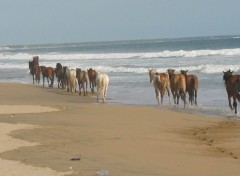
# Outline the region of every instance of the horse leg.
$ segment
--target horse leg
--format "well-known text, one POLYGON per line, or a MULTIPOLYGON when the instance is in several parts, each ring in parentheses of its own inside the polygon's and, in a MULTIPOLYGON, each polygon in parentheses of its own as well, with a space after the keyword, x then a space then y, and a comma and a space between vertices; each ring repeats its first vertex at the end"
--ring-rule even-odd
POLYGON ((94 84, 91 80, 90 86, 91 92, 94 93, 94 84))
POLYGON ((156 97, 158 104, 160 104, 160 98, 159 94, 160 94, 159 90, 155 89, 156 97))
POLYGON ((237 106, 236 97, 233 97, 233 106, 235 110, 235 114, 237 114, 237 106))
POLYGON ((194 92, 193 91, 189 91, 189 101, 190 99, 189 104, 193 105, 194 97, 194 92))
POLYGON ((49 79, 51 79, 47 76, 48 87, 50 87, 49 79))
POLYGON ((83 84, 83 88, 84 96, 86 96, 86 91, 84 83, 83 84))
POLYGON ((106 95, 105 97, 106 93, 106 88, 105 86, 102 94, 103 98, 103 103, 105 103, 105 101, 106 95))
POLYGON ((167 91, 169 99, 169 106, 171 104, 170 101, 170 89, 171 88, 167 87, 167 91))
POLYGON ((34 74, 32 75, 33 77, 33 85, 35 83, 34 80, 34 74))
POLYGON ((233 110, 233 108, 231 102, 231 96, 228 95, 229 105, 230 109, 233 110))
POLYGON ((105 103, 106 102, 107 90, 108 85, 105 85, 103 93, 103 102, 105 103))
POLYGON ((162 91, 161 96, 161 105, 163 105, 163 99, 164 93, 162 91))
POLYGON ((174 104, 176 104, 176 95, 174 90, 172 90, 173 100, 174 100, 174 104))
POLYGON ((177 101, 177 105, 179 105, 180 93, 180 91, 178 90, 176 91, 177 101))
POLYGON ((43 75, 43 86, 44 88, 45 77, 43 75))
POLYGON ((52 80, 51 85, 53 89, 54 79, 54 75, 52 76, 52 80))
POLYGON ((99 96, 100 92, 99 87, 97 87, 97 102, 99 102, 99 96))
POLYGON ((195 90, 195 105, 197 105, 197 90, 195 90))
POLYGON ((186 92, 183 92, 183 96, 184 106, 185 109, 186 103, 186 92))

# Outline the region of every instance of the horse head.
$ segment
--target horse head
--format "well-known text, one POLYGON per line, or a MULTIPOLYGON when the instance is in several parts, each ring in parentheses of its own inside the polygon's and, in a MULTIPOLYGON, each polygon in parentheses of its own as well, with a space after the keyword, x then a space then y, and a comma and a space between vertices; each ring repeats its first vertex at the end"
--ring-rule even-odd
POLYGON ((187 75, 188 70, 181 70, 181 74, 186 75, 187 75))
POLYGON ((233 70, 232 72, 229 68, 229 70, 225 72, 223 70, 223 75, 224 73, 223 78, 223 79, 225 82, 226 85, 228 79, 233 75, 233 70))
POLYGON ((153 78, 157 72, 156 69, 148 69, 150 79, 150 83, 152 83, 153 79, 153 78))
POLYGON ((62 67, 61 63, 57 63, 56 66, 57 69, 61 69, 62 67))
POLYGON ((160 73, 156 72, 155 75, 155 77, 158 83, 160 83, 161 82, 160 73))
POLYGON ((79 73, 80 75, 81 69, 80 68, 76 68, 76 77, 78 77, 79 73))
POLYGON ((169 69, 167 70, 170 80, 171 78, 175 73, 174 74, 175 70, 173 69, 169 69))

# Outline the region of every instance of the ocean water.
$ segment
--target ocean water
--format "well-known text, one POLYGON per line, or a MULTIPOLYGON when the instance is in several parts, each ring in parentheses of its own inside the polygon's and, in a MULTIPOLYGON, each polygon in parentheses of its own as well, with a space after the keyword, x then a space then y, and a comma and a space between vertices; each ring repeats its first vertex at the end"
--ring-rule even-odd
MULTIPOLYGON (((166 109, 170 109, 178 111, 185 111, 189 113, 195 113, 206 114, 211 116, 235 118, 239 116, 234 114, 228 106, 227 94, 225 88, 223 80, 223 72, 229 69, 234 70, 234 74, 240 74, 240 36, 215 36, 213 37, 181 38, 173 39, 138 40, 134 41, 99 42, 83 43, 54 44, 36 45, 0 46, 0 82, 16 82, 28 84, 32 84, 32 78, 29 73, 28 61, 31 60, 33 55, 38 55, 40 59, 39 61, 40 65, 55 67, 57 62, 70 67, 85 69, 94 68, 109 75, 110 81, 107 98, 108 103, 141 106, 147 106, 166 109), (164 105, 158 107, 153 86, 149 83, 148 69, 155 68, 160 72, 166 72, 167 69, 171 68, 175 69, 177 74, 182 69, 187 69, 189 74, 194 74, 199 78, 198 107, 187 105, 185 110, 181 101, 179 106, 174 105, 171 97, 172 105, 168 104, 167 96, 164 97, 164 105)), ((53 87, 57 87, 56 79, 53 87)), ((238 110, 240 115, 240 107, 238 110)))

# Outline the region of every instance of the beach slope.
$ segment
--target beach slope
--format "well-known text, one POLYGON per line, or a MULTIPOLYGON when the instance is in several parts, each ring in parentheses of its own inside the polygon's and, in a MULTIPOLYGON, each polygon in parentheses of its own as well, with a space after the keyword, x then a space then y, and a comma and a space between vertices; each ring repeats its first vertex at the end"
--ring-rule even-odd
POLYGON ((99 171, 108 171, 110 176, 151 176, 155 175, 174 176, 200 176, 204 175, 213 176, 233 176, 240 175, 240 126, 237 120, 220 119, 164 110, 154 107, 138 107, 96 103, 96 96, 91 94, 87 96, 80 96, 76 94, 68 93, 64 90, 58 89, 44 88, 40 86, 8 83, 0 83, 0 125, 1 129, 0 140, 1 144, 0 151, 0 171, 7 175, 69 175, 79 175, 90 176, 99 175, 99 171))

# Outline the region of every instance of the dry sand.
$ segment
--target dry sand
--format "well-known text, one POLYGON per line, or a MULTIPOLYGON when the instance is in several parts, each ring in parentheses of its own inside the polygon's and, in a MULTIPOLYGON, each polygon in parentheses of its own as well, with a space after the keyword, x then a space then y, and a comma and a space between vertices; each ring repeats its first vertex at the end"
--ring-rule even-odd
POLYGON ((95 95, 81 96, 68 93, 64 90, 45 88, 38 86, 18 84, 0 83, 0 159, 0 172, 4 175, 19 175, 23 176, 34 175, 66 175, 91 176, 98 175, 98 171, 107 170, 110 176, 154 176, 158 175, 169 176, 227 176, 233 176, 240 175, 240 137, 239 122, 233 120, 213 118, 164 110, 157 108, 125 106, 96 103, 95 95), (81 159, 72 161, 75 157, 81 159))

